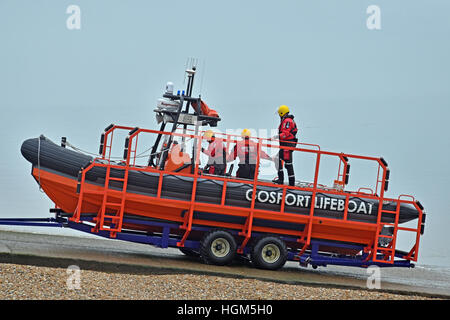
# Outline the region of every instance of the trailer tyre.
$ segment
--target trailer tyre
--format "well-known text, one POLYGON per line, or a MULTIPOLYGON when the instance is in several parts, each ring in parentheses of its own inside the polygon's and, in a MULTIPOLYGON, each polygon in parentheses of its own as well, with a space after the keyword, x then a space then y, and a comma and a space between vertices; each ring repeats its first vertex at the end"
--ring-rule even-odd
POLYGON ((207 264, 224 265, 230 264, 233 260, 235 256, 236 252, 237 245, 235 240, 233 236, 228 232, 223 230, 213 230, 205 235, 202 240, 200 246, 200 256, 203 262, 207 264))
POLYGON ((256 241, 255 245, 252 248, 251 255, 251 259, 254 266, 258 268, 272 270, 276 270, 284 266, 287 260, 287 251, 286 244, 282 240, 277 237, 273 236, 265 236, 256 241))

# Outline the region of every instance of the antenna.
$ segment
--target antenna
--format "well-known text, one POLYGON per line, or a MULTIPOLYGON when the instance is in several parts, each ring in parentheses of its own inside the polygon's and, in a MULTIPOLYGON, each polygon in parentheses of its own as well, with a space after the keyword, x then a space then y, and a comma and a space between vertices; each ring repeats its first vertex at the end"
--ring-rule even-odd
POLYGON ((185 84, 186 80, 186 71, 190 69, 195 71, 197 68, 198 62, 198 58, 190 57, 188 57, 186 61, 183 77, 183 84, 185 84))
POLYGON ((186 72, 185 72, 188 68, 189 58, 187 58, 185 65, 185 67, 183 73, 183 85, 185 84, 186 76, 186 72))
POLYGON ((201 75, 201 79, 199 92, 201 95, 202 91, 202 88, 204 75, 206 64, 206 58, 204 58, 203 61, 203 63, 201 75))

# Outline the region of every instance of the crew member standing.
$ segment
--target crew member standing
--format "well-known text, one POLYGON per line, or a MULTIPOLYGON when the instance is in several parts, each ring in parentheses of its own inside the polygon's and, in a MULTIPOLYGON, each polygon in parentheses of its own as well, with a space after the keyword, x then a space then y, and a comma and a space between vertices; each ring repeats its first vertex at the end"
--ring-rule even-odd
MULTIPOLYGON (((280 117, 280 124, 278 128, 279 134, 273 137, 273 139, 279 139, 280 146, 296 147, 296 143, 298 140, 296 136, 298 130, 296 124, 294 120, 294 116, 289 114, 289 108, 285 105, 281 105, 277 110, 280 117)), ((278 177, 273 180, 273 183, 284 184, 284 176, 283 161, 288 174, 289 186, 295 186, 295 177, 293 165, 293 158, 292 156, 293 150, 288 150, 280 148, 278 158, 278 177)))
MULTIPOLYGON (((241 134, 242 140, 237 142, 234 148, 230 153, 227 158, 227 162, 235 160, 238 156, 239 160, 238 170, 236 174, 237 177, 249 179, 254 179, 256 168, 256 164, 258 152, 258 144, 250 139, 251 134, 249 129, 244 129, 241 134)), ((268 154, 261 150, 260 153, 261 159, 272 160, 272 159, 268 154)))
POLYGON ((220 175, 225 175, 226 169, 226 147, 225 147, 222 139, 216 138, 214 132, 211 130, 207 130, 204 134, 204 138, 208 141, 209 145, 207 149, 202 148, 202 152, 208 156, 208 161, 205 172, 209 174, 220 175))

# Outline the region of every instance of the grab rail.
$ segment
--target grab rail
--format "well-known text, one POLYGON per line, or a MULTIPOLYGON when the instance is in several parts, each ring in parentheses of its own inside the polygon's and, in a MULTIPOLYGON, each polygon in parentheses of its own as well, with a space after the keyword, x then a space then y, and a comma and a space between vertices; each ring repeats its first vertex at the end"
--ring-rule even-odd
MULTIPOLYGON (((397 199, 389 199, 384 197, 389 176, 389 172, 386 161, 382 158, 370 157, 351 154, 322 151, 318 145, 303 143, 297 143, 295 147, 281 146, 270 144, 272 140, 264 138, 251 138, 257 141, 257 150, 256 165, 258 169, 261 158, 261 152, 263 147, 310 153, 315 154, 314 180, 311 187, 304 187, 281 185, 258 180, 259 170, 255 170, 255 175, 253 180, 242 179, 237 177, 219 176, 206 176, 211 180, 223 181, 223 187, 220 204, 202 203, 195 202, 198 178, 203 175, 199 172, 201 144, 204 139, 200 132, 196 135, 176 132, 169 132, 133 127, 111 125, 106 128, 101 138, 100 159, 106 160, 110 163, 113 135, 116 130, 128 130, 124 150, 124 165, 114 165, 108 164, 111 168, 144 172, 157 172, 159 176, 156 198, 162 201, 174 201, 188 204, 188 212, 184 217, 184 221, 181 228, 186 230, 178 246, 183 246, 191 230, 193 218, 194 209, 199 207, 222 208, 232 208, 236 214, 246 214, 246 222, 240 234, 245 237, 239 249, 241 253, 251 236, 253 225, 253 218, 255 213, 264 213, 270 215, 275 220, 283 221, 287 217, 291 220, 305 223, 306 227, 304 231, 297 233, 299 242, 304 244, 299 256, 303 254, 311 243, 313 222, 319 219, 325 221, 337 220, 333 218, 315 217, 316 197, 317 193, 336 195, 341 195, 345 197, 345 206, 341 222, 357 225, 373 224, 348 220, 350 196, 355 194, 360 197, 379 201, 377 216, 377 228, 381 221, 381 214, 384 201, 391 201, 398 204, 405 203, 413 204, 420 211, 420 221, 422 220, 422 210, 417 204, 412 196, 402 195, 397 199), (167 171, 152 167, 142 167, 136 166, 136 159, 138 136, 144 133, 163 135, 172 135, 173 137, 190 138, 194 139, 196 150, 193 173, 167 171), (359 159, 373 161, 378 164, 377 180, 375 194, 372 189, 363 187, 354 192, 339 190, 333 190, 319 189, 318 179, 321 160, 322 155, 334 156, 339 158, 338 181, 348 182, 349 166, 348 159, 359 159), (193 178, 192 191, 190 201, 165 199, 161 196, 163 180, 165 175, 188 177, 193 178), (244 183, 250 185, 252 189, 250 208, 237 207, 226 204, 226 190, 228 182, 244 183), (308 216, 293 215, 285 210, 287 190, 298 190, 311 192, 311 200, 308 216), (259 186, 269 186, 281 189, 282 193, 280 205, 280 211, 264 210, 255 208, 257 190, 259 186), (364 193, 360 190, 370 190, 371 194, 364 193), (406 200, 401 197, 411 197, 411 201, 406 200), (300 147, 302 146, 312 147, 317 150, 300 147), (378 196, 378 185, 381 189, 378 196), (341 174, 341 164, 343 164, 343 170, 341 174)), ((417 235, 416 243, 408 256, 412 259, 417 259, 419 235, 417 235)), ((237 136, 226 134, 226 139, 222 139, 228 146, 232 143, 238 143, 237 136)), ((412 231, 420 233, 420 222, 418 228, 397 228, 401 230, 412 231)), ((86 171, 95 166, 104 166, 94 162, 86 171)))

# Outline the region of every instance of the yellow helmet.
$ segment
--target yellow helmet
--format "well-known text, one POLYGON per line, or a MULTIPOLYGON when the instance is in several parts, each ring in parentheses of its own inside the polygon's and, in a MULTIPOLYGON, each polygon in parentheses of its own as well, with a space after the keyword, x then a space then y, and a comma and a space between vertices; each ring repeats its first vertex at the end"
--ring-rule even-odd
POLYGON ((279 106, 278 111, 279 116, 282 117, 289 112, 289 110, 288 106, 284 105, 280 105, 282 106, 279 106))
POLYGON ((251 135, 251 133, 249 129, 244 129, 241 133, 241 137, 250 137, 251 135))
POLYGON ((214 132, 212 130, 208 130, 204 133, 203 137, 207 139, 207 140, 211 139, 214 135, 214 132))

